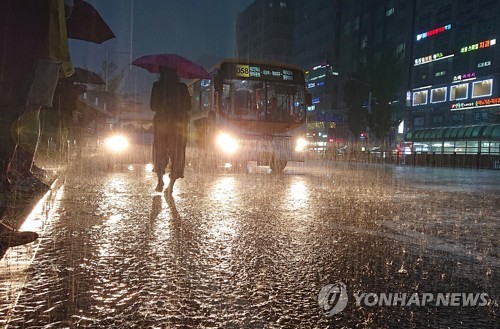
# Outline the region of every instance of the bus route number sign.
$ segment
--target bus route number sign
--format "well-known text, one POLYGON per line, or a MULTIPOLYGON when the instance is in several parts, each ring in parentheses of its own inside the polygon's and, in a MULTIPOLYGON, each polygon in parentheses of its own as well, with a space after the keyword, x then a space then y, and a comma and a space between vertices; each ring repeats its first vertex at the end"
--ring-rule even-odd
POLYGON ((250 75, 250 69, 249 65, 242 65, 238 64, 237 66, 236 64, 236 76, 241 77, 249 77, 250 75))

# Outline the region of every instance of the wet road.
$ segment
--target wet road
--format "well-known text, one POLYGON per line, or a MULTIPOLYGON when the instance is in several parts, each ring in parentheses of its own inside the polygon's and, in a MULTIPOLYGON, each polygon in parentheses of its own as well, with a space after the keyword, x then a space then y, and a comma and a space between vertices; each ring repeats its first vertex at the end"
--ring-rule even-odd
POLYGON ((125 167, 103 172, 92 166, 78 166, 63 179, 64 184, 35 215, 34 226, 42 235, 37 244, 28 247, 26 260, 22 261, 13 247, 10 256, 0 262, 1 285, 0 324, 10 328, 55 328, 74 327, 103 328, 239 328, 439 327, 495 327, 499 321, 499 256, 500 174, 496 171, 483 171, 344 164, 319 161, 289 166, 282 175, 274 175, 264 168, 252 167, 249 174, 186 172, 186 178, 177 182, 172 199, 154 192, 155 176, 143 166, 125 167), (352 293, 487 293, 487 305, 462 307, 428 305, 390 306, 357 305, 352 293), (340 281, 346 284, 349 297, 347 308, 332 317, 324 316, 318 304, 318 293, 324 286, 340 281))

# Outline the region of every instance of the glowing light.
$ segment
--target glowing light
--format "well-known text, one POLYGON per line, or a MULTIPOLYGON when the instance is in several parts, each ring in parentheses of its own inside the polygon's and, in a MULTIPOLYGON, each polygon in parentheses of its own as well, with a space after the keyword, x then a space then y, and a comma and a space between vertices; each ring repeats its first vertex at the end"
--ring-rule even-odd
POLYGON ((297 139, 295 150, 296 152, 300 152, 304 151, 308 143, 306 139, 302 138, 298 138, 300 139, 297 139))
POLYGON ((225 133, 220 133, 217 138, 217 144, 224 152, 229 153, 234 153, 238 148, 238 143, 236 139, 225 133))
POLYGON ((428 31, 423 33, 417 34, 416 39, 418 41, 419 41, 428 37, 436 35, 451 29, 452 25, 450 24, 444 26, 428 31))
POLYGON ((446 55, 441 52, 437 53, 419 58, 415 59, 414 64, 414 66, 416 66, 424 64, 449 58, 454 57, 454 54, 452 54, 446 55))
POLYGON ((129 144, 127 139, 125 136, 121 135, 114 135, 109 137, 104 140, 104 143, 107 148, 113 152, 121 152, 128 148, 129 144))
POLYGON ((486 48, 487 48, 496 44, 496 39, 492 39, 490 40, 486 40, 478 43, 463 47, 460 49, 460 53, 464 53, 481 49, 486 48))

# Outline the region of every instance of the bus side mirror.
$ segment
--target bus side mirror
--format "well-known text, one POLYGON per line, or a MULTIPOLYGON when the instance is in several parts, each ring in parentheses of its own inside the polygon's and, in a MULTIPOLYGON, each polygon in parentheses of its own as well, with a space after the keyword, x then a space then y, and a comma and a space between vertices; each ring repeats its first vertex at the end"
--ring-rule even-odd
POLYGON ((306 92, 305 97, 306 105, 307 107, 312 106, 312 94, 310 92, 306 92))

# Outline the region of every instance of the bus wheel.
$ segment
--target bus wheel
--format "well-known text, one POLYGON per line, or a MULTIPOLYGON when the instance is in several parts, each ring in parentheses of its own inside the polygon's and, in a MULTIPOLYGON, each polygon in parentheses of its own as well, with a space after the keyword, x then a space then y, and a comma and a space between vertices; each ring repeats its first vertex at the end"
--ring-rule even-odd
POLYGON ((287 160, 276 159, 272 159, 270 165, 270 167, 273 173, 280 173, 285 169, 287 162, 287 160))

